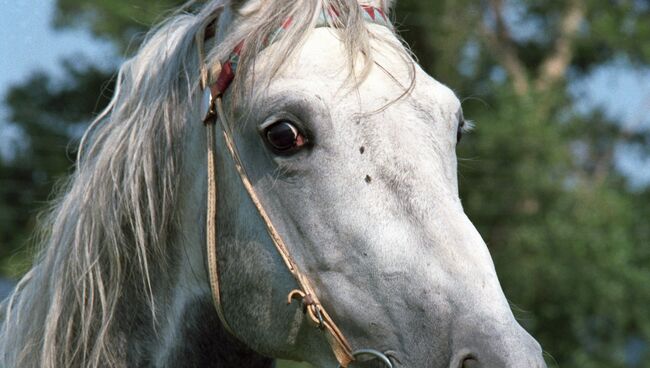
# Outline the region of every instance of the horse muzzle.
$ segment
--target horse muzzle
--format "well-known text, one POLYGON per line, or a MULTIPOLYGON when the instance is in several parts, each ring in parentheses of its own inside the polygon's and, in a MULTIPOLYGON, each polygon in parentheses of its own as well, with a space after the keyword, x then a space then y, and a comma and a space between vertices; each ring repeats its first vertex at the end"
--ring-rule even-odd
POLYGON ((512 329, 513 333, 507 334, 468 334, 465 338, 461 338, 458 345, 463 347, 458 350, 452 358, 449 368, 547 368, 542 355, 542 349, 538 342, 533 338, 522 328, 515 323, 512 329))

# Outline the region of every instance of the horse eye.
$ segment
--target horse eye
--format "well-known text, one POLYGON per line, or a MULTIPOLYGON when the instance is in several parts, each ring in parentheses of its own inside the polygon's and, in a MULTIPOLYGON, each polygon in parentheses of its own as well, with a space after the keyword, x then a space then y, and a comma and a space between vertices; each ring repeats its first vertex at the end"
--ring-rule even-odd
POLYGON ((265 137, 269 145, 278 153, 291 153, 301 148, 306 144, 306 140, 303 134, 289 121, 284 120, 274 123, 265 130, 265 137))

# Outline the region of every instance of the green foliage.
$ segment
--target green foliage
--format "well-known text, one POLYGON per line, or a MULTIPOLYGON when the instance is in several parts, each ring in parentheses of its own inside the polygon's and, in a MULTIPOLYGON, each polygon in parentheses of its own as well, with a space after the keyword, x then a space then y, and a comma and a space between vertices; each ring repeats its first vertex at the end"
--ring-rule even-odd
POLYGON ((59 28, 72 27, 78 27, 89 29, 95 36, 110 40, 123 50, 135 43, 135 47, 148 29, 185 2, 177 0, 138 0, 124 1, 102 0, 85 1, 73 0, 56 0, 57 10, 54 21, 55 26, 59 28))
POLYGON ((46 206, 56 183, 71 172, 75 154, 73 139, 79 136, 94 113, 107 104, 109 97, 104 91, 110 83, 112 71, 104 71, 92 65, 73 66, 72 61, 67 61, 63 63, 64 75, 63 81, 57 81, 38 71, 22 85, 13 87, 7 94, 6 102, 10 109, 9 119, 17 123, 24 141, 20 148, 10 160, 0 160, 0 199, 0 264, 0 274, 17 277, 24 272, 29 265, 30 252, 25 250, 16 253, 16 249, 24 245, 33 234, 38 212, 46 206))
MULTIPOLYGON (((630 131, 598 110, 580 114, 568 89, 571 78, 613 61, 623 61, 639 67, 650 67, 650 7, 643 1, 567 0, 523 0, 518 2, 454 0, 398 0, 396 24, 426 70, 443 83, 450 85, 464 100, 465 117, 478 122, 475 131, 464 138, 458 152, 462 200, 466 210, 488 244, 504 289, 521 323, 543 344, 552 365, 583 368, 650 367, 650 287, 650 189, 631 189, 626 178, 616 170, 615 151, 622 147, 634 147, 644 154, 650 146, 650 132, 642 129, 630 131), (629 351, 636 341, 642 342, 639 354, 629 351)), ((107 100, 102 88, 110 85, 110 73, 89 65, 75 68, 66 65, 67 75, 62 84, 41 73, 11 91, 6 102, 27 143, 14 159, 0 163, 0 245, 0 273, 17 275, 15 251, 33 231, 35 210, 43 206, 54 183, 72 167, 69 141, 107 100)), ((182 1, 57 0, 57 27, 82 27, 126 50, 134 38, 182 1)), ((305 367, 296 363, 281 362, 280 368, 305 367)))
POLYGON ((634 146, 647 152, 649 131, 627 131, 597 110, 583 116, 576 111, 566 85, 568 73, 584 73, 604 63, 622 59, 647 67, 650 61, 646 48, 638 40, 649 40, 650 9, 645 3, 626 1, 616 2, 591 1, 582 5, 583 19, 573 36, 561 28, 563 17, 578 1, 524 1, 512 4, 502 30, 496 25, 495 16, 499 1, 479 6, 474 2, 441 1, 431 8, 416 0, 401 2, 402 10, 418 11, 416 20, 404 35, 433 75, 457 88, 460 95, 473 97, 464 102, 465 116, 478 122, 476 130, 459 146, 461 195, 466 210, 490 247, 502 285, 522 323, 542 344, 559 366, 594 367, 649 367, 650 319, 645 307, 650 303, 649 237, 648 214, 648 192, 633 192, 615 169, 614 153, 617 148, 634 146), (570 41, 572 54, 557 80, 545 84, 544 62, 557 55, 557 41, 563 37, 570 41), (636 358, 629 351, 633 340, 645 341, 645 355, 636 358), (527 88, 516 89, 517 77, 523 81, 527 88), (517 76, 519 66, 524 72, 517 76))
POLYGON ((612 179, 599 183, 577 176, 579 171, 573 164, 564 129, 544 119, 539 119, 537 99, 520 101, 513 95, 503 99, 512 103, 499 109, 481 114, 480 126, 468 139, 460 150, 462 156, 475 158, 462 162, 462 196, 466 210, 479 228, 491 250, 504 291, 519 312, 520 320, 561 366, 594 367, 625 367, 625 350, 632 336, 647 340, 650 321, 644 306, 650 304, 650 289, 644 286, 650 278, 650 269, 641 266, 640 259, 648 260, 647 223, 636 215, 642 199, 637 195, 626 192, 620 181, 612 179))

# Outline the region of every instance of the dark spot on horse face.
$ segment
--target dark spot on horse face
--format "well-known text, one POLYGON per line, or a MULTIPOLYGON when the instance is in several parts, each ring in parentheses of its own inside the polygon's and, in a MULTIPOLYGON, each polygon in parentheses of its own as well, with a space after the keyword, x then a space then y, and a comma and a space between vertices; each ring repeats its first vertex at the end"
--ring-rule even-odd
POLYGON ((371 183, 372 179, 369 175, 366 175, 365 180, 366 183, 371 183))
POLYGON ((364 154, 365 151, 365 147, 363 146, 361 146, 359 150, 360 152, 360 154, 364 154))

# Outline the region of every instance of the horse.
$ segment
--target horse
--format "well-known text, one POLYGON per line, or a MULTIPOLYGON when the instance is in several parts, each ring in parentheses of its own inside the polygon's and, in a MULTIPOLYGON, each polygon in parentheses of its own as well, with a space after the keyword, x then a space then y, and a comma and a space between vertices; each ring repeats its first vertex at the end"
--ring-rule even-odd
POLYGON ((460 102, 453 92, 423 71, 397 34, 388 17, 395 4, 390 0, 213 0, 203 4, 190 3, 149 32, 138 52, 120 67, 111 103, 90 125, 80 143, 76 168, 43 222, 38 240, 43 250, 0 309, 0 366, 8 368, 115 367, 273 367, 276 359, 304 361, 318 367, 545 367, 539 344, 517 323, 501 288, 487 246, 465 214, 458 193, 456 146, 465 125, 460 102))

